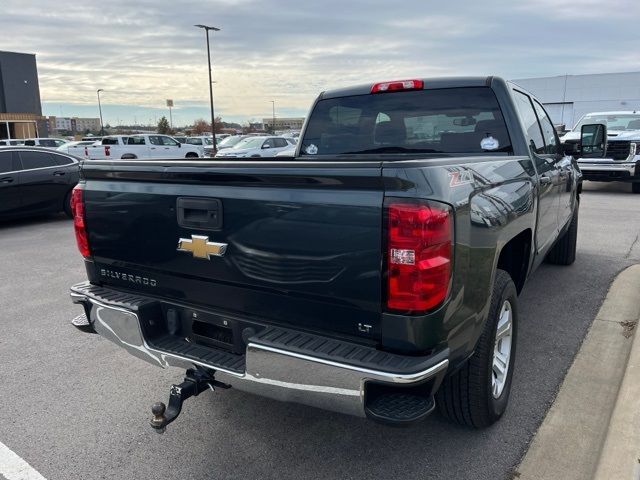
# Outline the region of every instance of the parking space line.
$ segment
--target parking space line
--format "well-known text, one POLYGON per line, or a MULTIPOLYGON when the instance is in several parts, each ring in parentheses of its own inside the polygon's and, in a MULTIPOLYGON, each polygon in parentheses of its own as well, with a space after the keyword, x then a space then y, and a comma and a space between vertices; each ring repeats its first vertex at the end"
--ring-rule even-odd
POLYGON ((0 475, 9 480, 47 480, 41 474, 34 469, 25 461, 0 441, 0 475))

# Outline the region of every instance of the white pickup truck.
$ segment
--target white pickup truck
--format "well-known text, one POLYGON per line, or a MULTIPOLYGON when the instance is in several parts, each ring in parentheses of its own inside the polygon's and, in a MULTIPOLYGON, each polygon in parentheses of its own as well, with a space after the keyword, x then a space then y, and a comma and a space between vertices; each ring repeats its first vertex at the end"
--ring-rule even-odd
POLYGON ((640 111, 613 111, 611 112, 596 112, 587 114, 567 133, 561 138, 562 142, 577 144, 580 138, 582 125, 597 123, 606 125, 607 132, 606 158, 578 158, 578 164, 584 180, 603 182, 620 181, 632 183, 632 193, 640 193, 640 111))
POLYGON ((69 147, 69 153, 85 159, 97 160, 120 159, 169 158, 196 158, 201 156, 197 146, 182 144, 178 142, 170 136, 157 134, 138 134, 134 135, 116 135, 106 136, 100 141, 92 145, 69 147))

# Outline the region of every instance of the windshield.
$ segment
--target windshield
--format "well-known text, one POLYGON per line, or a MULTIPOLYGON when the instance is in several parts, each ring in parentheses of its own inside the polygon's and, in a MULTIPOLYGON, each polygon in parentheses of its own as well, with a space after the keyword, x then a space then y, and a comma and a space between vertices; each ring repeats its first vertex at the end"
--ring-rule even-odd
POLYGON ((249 137, 251 138, 246 138, 240 141, 234 146, 231 148, 236 149, 252 149, 261 147, 265 139, 261 137, 249 137))
POLYGON ((608 115, 598 114, 594 114, 590 115, 585 115, 572 130, 577 131, 581 130, 582 125, 598 123, 605 124, 608 130, 621 131, 636 130, 640 130, 640 114, 612 114, 608 115))
POLYGON ((412 91, 362 95, 321 100, 312 112, 300 151, 301 155, 397 153, 403 154, 430 153, 460 153, 477 154, 501 152, 512 152, 510 140, 501 111, 493 91, 487 87, 471 87, 412 91))

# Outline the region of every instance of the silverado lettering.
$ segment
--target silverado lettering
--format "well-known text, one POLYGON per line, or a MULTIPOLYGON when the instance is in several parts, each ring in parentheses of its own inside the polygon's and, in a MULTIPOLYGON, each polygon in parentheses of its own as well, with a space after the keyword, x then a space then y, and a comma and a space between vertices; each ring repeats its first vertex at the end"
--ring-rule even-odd
POLYGON ((108 277, 130 282, 142 285, 155 287, 157 285, 157 281, 155 279, 151 279, 147 277, 142 277, 137 275, 133 275, 119 272, 107 269, 101 268, 100 271, 100 275, 104 277, 108 277))

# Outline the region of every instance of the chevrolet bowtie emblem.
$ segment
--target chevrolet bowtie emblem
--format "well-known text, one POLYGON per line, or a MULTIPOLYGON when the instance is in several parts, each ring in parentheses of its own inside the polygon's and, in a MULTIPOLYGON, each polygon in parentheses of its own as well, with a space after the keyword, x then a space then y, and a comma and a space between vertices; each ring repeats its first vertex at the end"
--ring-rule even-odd
POLYGON ((212 255, 221 257, 225 254, 228 244, 224 243, 210 242, 208 236, 192 235, 191 239, 179 238, 177 250, 185 252, 191 252, 194 258, 210 259, 212 255))

